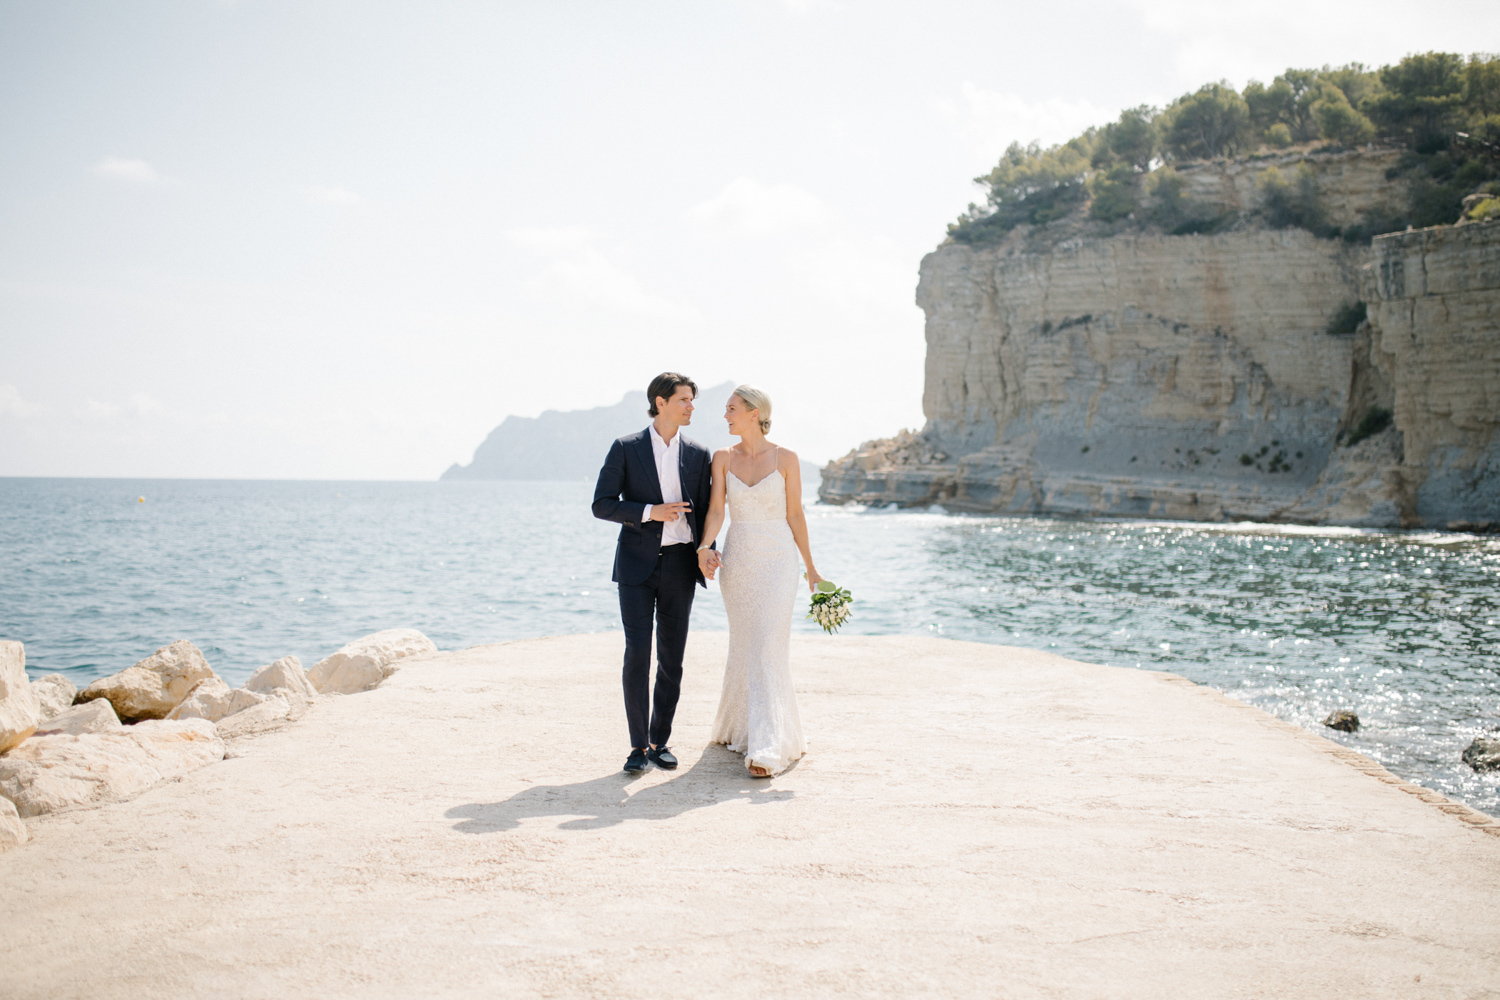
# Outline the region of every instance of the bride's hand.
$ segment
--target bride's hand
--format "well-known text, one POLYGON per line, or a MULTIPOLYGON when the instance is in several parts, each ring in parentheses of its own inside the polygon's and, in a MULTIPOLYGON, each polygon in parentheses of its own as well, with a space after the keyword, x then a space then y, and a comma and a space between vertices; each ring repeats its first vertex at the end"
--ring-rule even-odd
POLYGON ((700 570, 707 580, 712 581, 715 577, 715 573, 721 563, 716 550, 704 548, 697 553, 700 570))
POLYGON ((816 593, 817 584, 825 579, 814 570, 809 569, 805 575, 809 583, 810 591, 816 593))

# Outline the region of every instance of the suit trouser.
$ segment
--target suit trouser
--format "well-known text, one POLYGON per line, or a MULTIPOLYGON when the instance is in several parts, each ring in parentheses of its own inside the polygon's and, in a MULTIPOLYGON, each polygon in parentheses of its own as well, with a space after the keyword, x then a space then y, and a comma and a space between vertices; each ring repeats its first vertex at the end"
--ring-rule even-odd
POLYGON ((663 547, 651 575, 640 585, 619 584, 619 598, 626 643, 622 679, 631 746, 638 748, 650 744, 662 746, 668 743, 680 691, 683 658, 691 608, 694 599, 698 564, 695 548, 688 543, 663 547), (650 656, 655 615, 657 665, 654 698, 650 689, 650 656))

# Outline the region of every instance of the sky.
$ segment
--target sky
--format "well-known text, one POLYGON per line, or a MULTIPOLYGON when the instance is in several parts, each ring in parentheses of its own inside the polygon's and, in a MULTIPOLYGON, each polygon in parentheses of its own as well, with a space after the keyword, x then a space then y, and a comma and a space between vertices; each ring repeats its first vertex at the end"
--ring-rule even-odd
POLYGON ((912 301, 920 262, 979 191, 972 183, 1011 141, 1059 142, 1136 104, 1163 104, 1209 80, 1269 79, 1288 66, 1394 61, 1410 51, 1500 49, 1500 3, 1215 3, 1179 0, 1018 3, 797 0, 346 2, 0 0, 0 476, 431 479, 471 452, 504 417, 612 404, 662 370, 682 371, 706 386, 729 380, 758 384, 774 399, 774 439, 819 462, 922 421, 923 315, 912 301))

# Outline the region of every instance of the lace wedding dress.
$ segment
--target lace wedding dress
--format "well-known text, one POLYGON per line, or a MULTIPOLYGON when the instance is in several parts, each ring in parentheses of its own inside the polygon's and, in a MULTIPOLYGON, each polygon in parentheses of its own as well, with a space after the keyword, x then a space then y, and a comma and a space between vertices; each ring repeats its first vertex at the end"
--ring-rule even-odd
POLYGON ((799 583, 799 557, 786 516, 786 482, 779 469, 749 487, 730 471, 725 482, 730 520, 719 577, 729 625, 729 649, 720 702, 710 739, 745 755, 745 761, 777 774, 805 753, 806 746, 795 699, 789 661, 791 617, 799 583))

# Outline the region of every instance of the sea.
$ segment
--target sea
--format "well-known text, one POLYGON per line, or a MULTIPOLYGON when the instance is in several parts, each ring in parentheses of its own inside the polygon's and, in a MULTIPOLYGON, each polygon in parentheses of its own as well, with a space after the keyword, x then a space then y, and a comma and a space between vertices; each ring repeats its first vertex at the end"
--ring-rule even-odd
MULTIPOLYGON (((854 593, 854 614, 843 631, 861 635, 924 635, 1041 649, 1096 663, 1176 672, 1366 754, 1403 777, 1500 816, 1500 774, 1476 775, 1459 757, 1474 736, 1500 731, 1500 537, 1463 534, 1235 524, 981 516, 820 504, 808 496, 809 533, 820 572, 854 593), (1356 733, 1335 732, 1321 722, 1338 709, 1355 710, 1364 726, 1356 733)), ((616 528, 590 516, 590 483, 109 480, 0 478, 0 638, 23 641, 30 675, 63 672, 78 685, 122 669, 177 638, 191 639, 231 684, 289 652, 309 666, 350 640, 382 628, 415 627, 446 649, 546 635, 618 630, 617 594, 609 579, 616 528)), ((694 629, 727 629, 719 593, 711 587, 695 603, 694 629)), ((816 635, 818 627, 797 615, 794 629, 816 635)))

